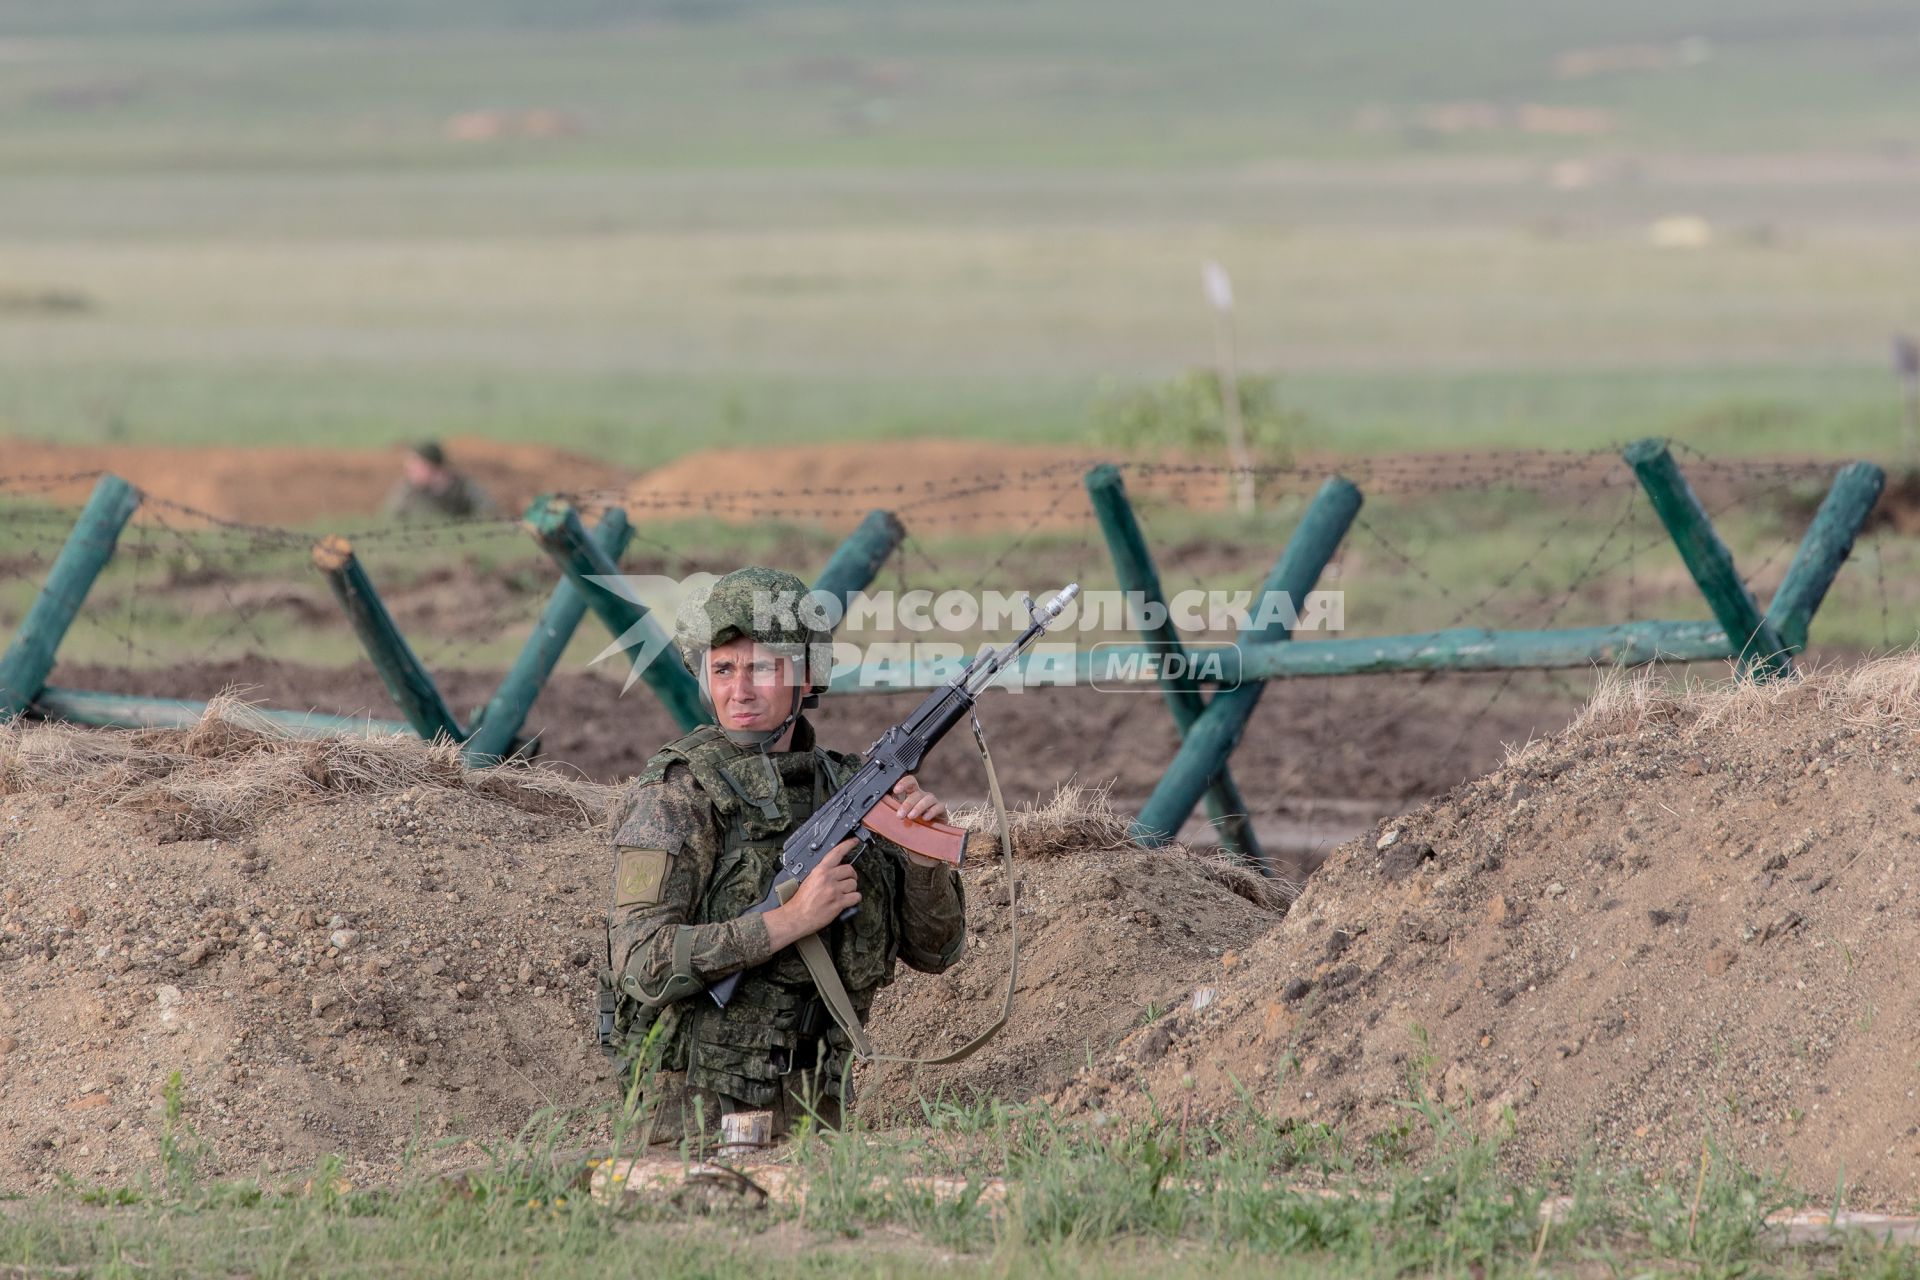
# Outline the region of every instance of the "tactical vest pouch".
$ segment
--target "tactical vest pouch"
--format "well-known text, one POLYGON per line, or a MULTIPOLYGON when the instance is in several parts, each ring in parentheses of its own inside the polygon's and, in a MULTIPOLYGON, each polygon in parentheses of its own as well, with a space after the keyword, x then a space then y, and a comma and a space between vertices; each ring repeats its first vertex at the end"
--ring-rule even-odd
POLYGON ((756 973, 750 974, 725 1010, 709 1005, 692 1009, 685 1028, 687 1082, 756 1105, 767 1105, 779 1098, 782 1073, 776 1059, 776 1051, 791 1064, 799 1047, 798 1030, 813 993, 791 990, 756 973))
POLYGON ((756 754, 744 754, 716 763, 714 770, 738 804, 734 814, 734 825, 746 840, 757 841, 785 835, 796 822, 785 787, 766 757, 756 754))

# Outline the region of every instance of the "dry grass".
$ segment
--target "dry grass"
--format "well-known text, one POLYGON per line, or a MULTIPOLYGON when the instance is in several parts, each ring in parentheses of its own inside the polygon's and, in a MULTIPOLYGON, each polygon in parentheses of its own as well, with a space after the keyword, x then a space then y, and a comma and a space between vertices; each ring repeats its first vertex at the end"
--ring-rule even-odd
POLYGON ((1907 652, 1851 665, 1809 669, 1789 680, 1674 680, 1658 667, 1607 674, 1586 706, 1563 733, 1509 751, 1508 763, 1524 763, 1573 743, 1598 738, 1659 732, 1691 743, 1715 733, 1744 733, 1806 720, 1876 729, 1910 729, 1920 717, 1920 653, 1907 652))
MULTIPOLYGON (((1283 912, 1300 891, 1300 886, 1284 880, 1265 877, 1219 857, 1174 842, 1154 849, 1136 842, 1129 833, 1130 819, 1110 806, 1108 788, 1088 788, 1076 783, 1061 784, 1048 801, 1018 804, 1007 812, 1016 859, 1044 860, 1069 856, 1090 857, 1152 854, 1190 859, 1210 879, 1257 906, 1283 912)), ((990 805, 961 806, 953 814, 953 822, 975 834, 969 841, 969 857, 991 858, 998 854, 998 838, 990 805)))
MULTIPOLYGON (((574 815, 584 824, 606 820, 622 789, 573 778, 552 766, 511 763, 479 770, 466 767, 454 743, 424 743, 408 736, 307 738, 291 736, 241 699, 225 693, 210 701, 202 719, 189 729, 108 730, 53 723, 16 722, 0 730, 0 794, 59 794, 86 803, 151 815, 168 822, 180 837, 235 836, 251 830, 268 816, 287 807, 349 796, 370 797, 425 787, 464 791, 534 812, 574 815)), ((1068 784, 1045 803, 1020 805, 1009 812, 1016 857, 1036 859, 1153 854, 1191 859, 1209 878, 1256 905, 1282 912, 1300 888, 1177 844, 1151 850, 1130 838, 1128 817, 1111 809, 1107 791, 1068 784)), ((953 820, 976 834, 969 853, 990 859, 998 850, 990 807, 962 806, 953 820)))
POLYGON ((55 723, 15 723, 0 731, 0 794, 49 793, 169 820, 180 837, 231 836, 253 829, 264 817, 290 806, 344 796, 371 796, 425 787, 470 791, 526 810, 577 814, 583 823, 597 821, 605 812, 612 789, 571 778, 551 767, 513 763, 480 770, 466 768, 455 744, 400 737, 293 738, 239 698, 223 694, 210 701, 202 719, 190 729, 100 730, 55 723))

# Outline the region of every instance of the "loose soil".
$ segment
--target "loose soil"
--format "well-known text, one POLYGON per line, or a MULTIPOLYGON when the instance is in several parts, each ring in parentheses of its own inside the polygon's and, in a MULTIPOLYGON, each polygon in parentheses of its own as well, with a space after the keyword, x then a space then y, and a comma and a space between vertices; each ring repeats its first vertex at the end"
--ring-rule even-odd
MULTIPOLYGON (((1338 850, 1285 916, 1255 881, 1195 854, 1128 847, 1120 816, 1076 800, 1018 817, 1014 895, 1025 950, 1015 1023, 997 1043, 959 1067, 868 1072, 867 1096, 876 1116, 911 1116, 918 1096, 1044 1098, 1070 1114, 1179 1104, 1192 1117, 1233 1110, 1246 1094, 1285 1118, 1343 1126, 1355 1150, 1391 1150, 1413 1140, 1401 1101, 1425 1092, 1485 1132, 1512 1130, 1506 1153, 1518 1173, 1562 1172, 1588 1156, 1691 1179, 1705 1138, 1751 1166, 1780 1170, 1816 1197, 1844 1182, 1853 1208, 1897 1208, 1920 1194, 1912 1078, 1920 898, 1907 868, 1920 837, 1919 659, 1905 656, 1767 688, 1691 691, 1643 681, 1610 683, 1573 725, 1338 850)), ((439 1139, 508 1137, 542 1107, 596 1104, 607 1088, 584 1018, 600 931, 610 789, 521 771, 463 773, 448 752, 405 741, 314 748, 202 730, 134 735, 29 725, 10 732, 0 772, 0 1186, 131 1176, 156 1154, 158 1092, 181 1071, 189 1118, 221 1170, 292 1169, 339 1151, 358 1180, 394 1177, 411 1141, 437 1162, 473 1161, 474 1149, 430 1150, 439 1139), (237 790, 261 799, 197 823, 237 790)), ((970 949, 946 976, 904 975, 879 1003, 875 1032, 886 1049, 921 1054, 946 1050, 993 1016, 1004 974, 1008 887, 977 834, 969 874, 970 949)))
POLYGON ((1145 850, 1126 839, 1126 824, 1104 802, 1068 786, 1051 801, 1013 819, 1017 855, 1013 883, 1018 922, 1008 920, 1008 893, 991 813, 975 807, 964 819, 984 829, 969 841, 969 949, 964 963, 940 976, 905 971, 877 1000, 872 1014, 880 1053, 919 1058, 945 1055, 973 1039, 1002 1007, 1009 958, 1008 929, 1016 922, 1020 938, 1015 1016, 991 1042, 958 1065, 919 1067, 883 1064, 867 1069, 861 1082, 863 1107, 877 1119, 918 1119, 922 1098, 967 1104, 985 1099, 1021 1100, 1050 1092, 1094 1056, 1106 1056, 1124 1035, 1167 1008, 1196 999, 1196 986, 1226 949, 1244 945, 1277 925, 1288 897, 1280 885, 1178 846, 1145 850))
MULTIPOLYGON (((69 445, 31 439, 9 438, 4 489, 37 494, 51 502, 72 505, 83 503, 99 472, 115 473, 160 501, 158 516, 173 524, 190 524, 199 516, 280 527, 307 525, 330 518, 378 516, 388 492, 401 475, 402 449, 193 447, 187 446, 69 445)), ((480 483, 507 516, 517 515, 538 493, 595 489, 624 484, 630 474, 593 459, 541 445, 462 437, 444 442, 450 463, 480 483)))
POLYGON ((354 1177, 396 1169, 408 1145, 462 1134, 509 1137, 540 1105, 586 1102, 596 1064, 581 1041, 580 974, 594 953, 584 911, 569 916, 561 903, 590 904, 585 868, 600 860, 600 842, 540 820, 468 803, 455 815, 440 797, 402 795, 349 819, 340 807, 268 821, 248 843, 202 840, 155 845, 136 822, 63 812, 51 800, 11 800, 0 813, 8 834, 0 1036, 0 1186, 28 1188, 56 1170, 109 1182, 153 1166, 159 1129, 155 1103, 172 1072, 182 1073, 190 1123, 213 1146, 217 1171, 300 1169, 328 1151, 347 1155, 354 1177), (442 828, 432 842, 403 841, 407 823, 425 820, 442 828), (460 838, 476 842, 486 857, 451 858, 444 852, 460 838), (347 952, 330 943, 336 924, 356 937, 347 952), (558 899, 532 911, 529 897, 558 899))
POLYGON ((1920 980, 1920 900, 1912 870, 1920 831, 1919 659, 1905 656, 1767 689, 1673 692, 1645 682, 1611 685, 1570 729, 1522 750, 1500 768, 1341 847, 1314 877, 1280 929, 1213 967, 1220 995, 1205 1011, 1175 1013, 1138 1033, 1057 1096, 1067 1109, 1139 1108, 1147 1092, 1207 1111, 1231 1108, 1241 1087, 1284 1117, 1347 1126, 1353 1144, 1395 1143, 1407 1116, 1399 1101, 1424 1090, 1489 1130, 1512 1127, 1509 1157, 1520 1171, 1566 1169, 1590 1154, 1691 1180, 1707 1136, 1750 1166, 1784 1170, 1809 1195, 1830 1198, 1842 1183, 1851 1207, 1908 1207, 1920 1193, 1920 1146, 1913 1053, 1920 1017, 1908 995, 1920 980))
MULTIPOLYGON (((211 750, 174 731, 147 733, 130 753, 127 733, 31 726, 8 735, 7 796, 0 807, 0 1187, 44 1186, 56 1172, 115 1182, 152 1169, 160 1133, 159 1098, 173 1072, 180 1073, 188 1123, 210 1146, 213 1171, 298 1170, 332 1151, 347 1157, 351 1179, 392 1175, 413 1143, 428 1163, 462 1156, 432 1149, 448 1139, 511 1136, 538 1108, 591 1102, 601 1060, 583 1039, 585 989, 600 947, 605 840, 590 815, 507 785, 482 794, 442 755, 431 781, 263 804, 243 831, 223 822, 226 838, 181 838, 203 806, 178 802, 219 782, 151 768, 158 755, 204 760, 207 774, 279 773, 293 783, 328 768, 275 753, 267 738, 211 750), (64 766, 45 777, 21 767, 19 752, 45 754, 62 733, 80 744, 113 743, 117 765, 64 766), (88 799, 116 770, 161 776, 174 798, 127 783, 119 800, 88 799)), ((403 742, 382 748, 393 773, 418 775, 430 748, 403 742)))
MULTIPOLYGON (((609 838, 602 813, 614 790, 521 768, 463 772, 450 750, 404 740, 291 744, 224 708, 195 730, 132 733, 29 724, 0 735, 0 1189, 46 1188, 62 1173, 86 1181, 125 1182, 152 1170, 160 1149, 162 1098, 174 1073, 211 1173, 297 1172, 338 1153, 354 1183, 391 1181, 409 1160, 425 1170, 484 1161, 480 1145, 509 1139, 546 1108, 593 1108, 609 1096, 605 1065, 589 1039, 588 1012, 602 939, 609 838)), ((1269 928, 1280 904, 1263 880, 1179 850, 1142 850, 1123 841, 1124 818, 1081 802, 1022 815, 1016 823, 1018 905, 1026 946, 1017 1029, 950 1082, 1016 1099, 1058 1086, 1087 1044, 1110 1044, 1152 1002, 1174 999, 1220 948, 1269 928)), ((1005 883, 978 842, 970 914, 980 936, 948 977, 907 981, 888 995, 875 1028, 886 1044, 942 1045, 960 999, 987 1018, 1004 971, 1005 883)), ((906 1097, 899 1079, 877 1082, 875 1105, 898 1110, 906 1097)), ((574 1124, 574 1141, 605 1139, 590 1116, 574 1124)))

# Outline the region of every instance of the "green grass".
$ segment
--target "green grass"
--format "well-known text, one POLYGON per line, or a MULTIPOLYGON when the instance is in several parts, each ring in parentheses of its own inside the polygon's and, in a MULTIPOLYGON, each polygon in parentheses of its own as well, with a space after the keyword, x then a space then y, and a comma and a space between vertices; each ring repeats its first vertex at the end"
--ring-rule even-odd
POLYGON ((1780 1181, 1736 1167, 1718 1150, 1697 1177, 1661 1181, 1583 1163, 1556 1186, 1517 1180, 1501 1171, 1499 1134, 1416 1093, 1406 1104, 1415 1153, 1397 1161, 1352 1154, 1340 1131, 1271 1120, 1252 1108, 1221 1122, 1064 1120, 1038 1107, 928 1105, 925 1129, 801 1136, 789 1154, 807 1188, 799 1203, 765 1202, 752 1193, 690 1201, 659 1192, 616 1203, 587 1195, 585 1158, 559 1153, 560 1119, 536 1117, 516 1142, 489 1145, 490 1161, 452 1182, 414 1173, 393 1190, 351 1187, 334 1158, 283 1184, 205 1179, 177 1089, 166 1100, 162 1166, 125 1188, 65 1183, 59 1192, 0 1205, 0 1255, 27 1275, 76 1267, 96 1276, 383 1274, 414 1276, 813 1276, 817 1275, 1314 1276, 1597 1274, 1676 1269, 1703 1276, 1915 1274, 1920 1254, 1854 1234, 1796 1247, 1763 1224, 1767 1213, 1801 1203, 1780 1181), (1551 1192, 1566 1197, 1545 1229, 1540 1209, 1551 1192), (936 1195, 926 1176, 946 1177, 955 1191, 936 1195), (1006 1198, 987 1194, 989 1179, 1005 1177, 1006 1198))
MULTIPOLYGON (((475 367, 333 370, 300 367, 82 364, 0 372, 0 421, 14 434, 72 442, 219 445, 261 442, 267 423, 275 440, 376 448, 422 437, 476 436, 510 441, 539 438, 622 467, 651 468, 700 447, 803 444, 817 439, 890 441, 930 436, 1098 447, 1090 427, 1095 403, 1122 383, 1107 378, 777 375, 516 372, 475 367)), ((1651 434, 1674 438, 1715 456, 1784 453, 1893 460, 1907 449, 1897 389, 1883 370, 1864 367, 1762 366, 1679 370, 1534 370, 1366 373, 1310 372, 1282 376, 1279 401, 1300 416, 1296 448, 1317 453, 1382 453, 1408 449, 1603 448, 1651 434)))
POLYGON ((1646 1, 1564 12, 1507 0, 1448 6, 1224 2, 1192 15, 1140 0, 1051 4, 488 4, 91 0, 0 15, 0 321, 0 430, 77 441, 379 444, 429 433, 538 438, 641 467, 702 444, 950 434, 1000 440, 1076 441, 1102 389, 1140 385, 1212 359, 1197 265, 1217 257, 1235 274, 1245 366, 1279 375, 1308 447, 1364 450, 1538 443, 1579 448, 1655 431, 1721 450, 1892 451, 1899 437, 1897 390, 1884 370, 1888 333, 1920 321, 1906 284, 1920 267, 1920 240, 1904 217, 1920 182, 1894 148, 1920 101, 1920 61, 1892 0, 1812 16, 1787 0, 1646 1), (1594 107, 1616 113, 1603 138, 1435 132, 1421 111, 1469 102, 1594 107), (572 112, 579 137, 472 144, 444 136, 451 115, 488 107, 572 112), (1633 46, 1665 56, 1697 36, 1704 61, 1567 79, 1554 69, 1564 53, 1633 46), (1710 219, 1717 243, 1695 251, 1650 248, 1648 224, 1676 212, 1710 219), (1604 162, 1588 189, 1554 190, 1549 164, 1584 157, 1604 162))
POLYGON ((1917 105, 1910 31, 1895 0, 1868 0, 1816 18, 1789 0, 1695 0, 1679 7, 1646 1, 1562 11, 1513 0, 1477 0, 1443 10, 1388 0, 1334 6, 1223 0, 1188 14, 1138 0, 1046 4, 689 3, 364 3, 312 5, 253 0, 147 5, 134 0, 91 0, 10 12, 0 30, 18 42, 2 103, 18 123, 0 138, 0 162, 8 171, 511 163, 534 167, 814 168, 985 165, 1079 169, 1238 166, 1298 155, 1365 157, 1456 151, 1541 153, 1619 148, 1866 149, 1898 137, 1917 105), (1613 134, 1601 139, 1536 137, 1509 127, 1453 134, 1424 120, 1423 109, 1465 101, 1582 106, 1614 112, 1613 134), (553 106, 580 114, 585 133, 547 146, 449 144, 440 127, 448 114, 488 106, 553 106), (1634 44, 1672 52, 1687 38, 1698 56, 1657 68, 1566 80, 1555 67, 1566 52, 1634 44))
MULTIPOLYGON (((939 435, 1023 442, 1082 442, 1099 398, 1208 361, 1212 342, 1195 283, 1197 262, 1217 254, 1233 266, 1242 303, 1237 324, 1245 367, 1277 374, 1279 405, 1301 416, 1300 445, 1334 452, 1514 445, 1599 446, 1653 432, 1718 452, 1828 452, 1890 457, 1902 443, 1900 390, 1883 363, 1889 331, 1914 314, 1902 282, 1920 268, 1920 237, 1853 238, 1782 247, 1728 245, 1690 253, 1649 249, 1626 228, 1552 240, 1514 230, 1210 227, 1196 208, 1174 222, 1113 226, 871 224, 855 215, 837 226, 587 231, 558 226, 436 238, 405 230, 262 235, 231 227, 212 209, 192 235, 137 229, 105 238, 0 233, 0 341, 21 355, 0 377, 0 424, 13 433, 81 442, 380 444, 431 434, 537 439, 642 468, 700 446, 939 435)), ((381 180, 341 179, 340 199, 379 204, 381 180)))
POLYGON ((603 370, 576 373, 507 371, 477 367, 332 370, 291 365, 224 368, 183 364, 42 366, 30 374, 0 372, 0 421, 14 434, 72 442, 218 445, 263 442, 263 422, 276 442, 321 441, 340 447, 381 447, 418 438, 476 436, 510 441, 540 439, 625 468, 645 469, 698 448, 766 444, 801 445, 821 439, 890 439, 932 434, 1013 441, 1072 442, 1081 438, 1083 408, 1099 390, 1092 380, 1024 379, 998 384, 947 379, 650 374, 603 370))

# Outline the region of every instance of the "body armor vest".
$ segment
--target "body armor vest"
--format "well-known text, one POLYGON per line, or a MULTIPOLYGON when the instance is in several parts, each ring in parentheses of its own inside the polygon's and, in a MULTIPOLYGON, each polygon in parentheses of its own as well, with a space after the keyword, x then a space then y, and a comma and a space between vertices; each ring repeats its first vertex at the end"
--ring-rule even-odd
MULTIPOLYGON (((639 782, 662 779, 672 763, 685 764, 714 810, 726 840, 691 924, 717 923, 738 918, 763 900, 778 870, 784 840, 858 768, 858 758, 817 748, 767 753, 734 745, 714 726, 703 726, 656 753, 639 782)), ((746 974, 725 1010, 700 993, 669 1006, 662 1066, 687 1071, 687 1082, 759 1107, 779 1099, 783 1070, 815 1067, 820 1040, 829 1047, 829 1083, 844 1065, 848 1044, 824 1011, 803 960, 789 947, 746 974)), ((862 901, 853 919, 831 923, 820 935, 860 1016, 864 1019, 877 990, 892 979, 899 945, 903 887, 898 856, 873 846, 855 864, 862 901)), ((622 997, 619 1020, 629 1042, 647 1032, 647 1009, 622 997)))

